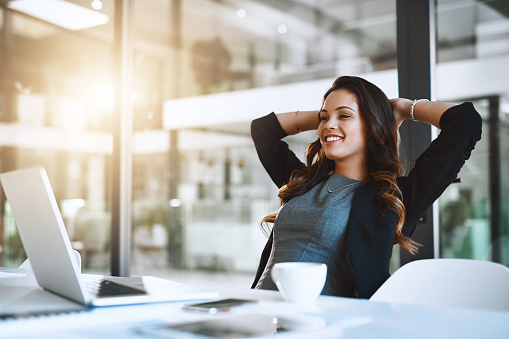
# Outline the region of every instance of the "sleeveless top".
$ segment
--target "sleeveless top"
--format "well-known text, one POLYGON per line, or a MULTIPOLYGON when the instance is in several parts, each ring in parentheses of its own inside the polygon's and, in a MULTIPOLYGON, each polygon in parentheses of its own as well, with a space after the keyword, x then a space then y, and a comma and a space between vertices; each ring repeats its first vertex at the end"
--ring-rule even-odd
POLYGON ((274 223, 273 234, 274 239, 270 257, 256 288, 278 290, 270 275, 270 271, 275 263, 284 262, 312 262, 325 263, 327 267, 327 277, 322 295, 349 296, 354 294, 354 283, 346 261, 345 231, 349 216, 353 197, 356 189, 364 183, 338 174, 332 174, 327 180, 318 184, 305 194, 293 198, 285 204, 279 212, 274 223), (329 193, 328 188, 333 192, 329 193))

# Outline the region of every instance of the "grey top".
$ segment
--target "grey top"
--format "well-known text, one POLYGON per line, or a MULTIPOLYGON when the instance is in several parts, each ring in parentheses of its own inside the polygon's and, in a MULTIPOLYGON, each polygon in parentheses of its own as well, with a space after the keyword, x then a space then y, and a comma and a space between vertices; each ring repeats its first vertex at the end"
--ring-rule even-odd
POLYGON ((355 191, 364 183, 338 174, 332 174, 327 181, 318 184, 305 194, 293 198, 283 206, 275 220, 273 231, 274 239, 270 257, 256 288, 278 290, 271 278, 270 272, 274 264, 280 262, 315 262, 328 264, 327 277, 322 294, 326 295, 345 296, 353 295, 354 283, 346 261, 346 247, 343 241, 348 220, 352 201, 355 191), (332 192, 328 193, 328 186, 332 192))

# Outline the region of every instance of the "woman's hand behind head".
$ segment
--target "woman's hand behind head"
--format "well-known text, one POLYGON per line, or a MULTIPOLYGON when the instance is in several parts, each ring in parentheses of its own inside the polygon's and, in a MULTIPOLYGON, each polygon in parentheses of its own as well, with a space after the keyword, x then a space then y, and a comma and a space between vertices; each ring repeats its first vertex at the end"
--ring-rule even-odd
POLYGON ((397 127, 399 128, 403 121, 410 118, 410 107, 412 103, 412 101, 408 99, 400 98, 394 98, 389 100, 391 103, 393 109, 393 113, 395 118, 397 127))

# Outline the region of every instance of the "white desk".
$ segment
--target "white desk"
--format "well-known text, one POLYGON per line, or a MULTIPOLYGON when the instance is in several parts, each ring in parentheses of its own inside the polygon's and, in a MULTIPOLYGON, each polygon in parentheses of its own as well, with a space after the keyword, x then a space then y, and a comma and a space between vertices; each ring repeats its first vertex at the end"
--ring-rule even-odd
MULTIPOLYGON (((257 290, 228 288, 218 290, 221 297, 253 298, 260 301, 256 306, 235 310, 227 314, 207 315, 182 311, 182 303, 166 303, 146 305, 99 308, 86 312, 12 320, 0 320, 0 338, 7 338, 137 338, 149 338, 136 331, 140 327, 161 322, 178 323, 196 320, 228 317, 238 314, 250 312, 291 317, 319 317, 326 320, 327 327, 311 332, 296 332, 277 335, 282 337, 315 339, 328 338, 448 338, 509 338, 509 312, 497 312, 455 309, 421 307, 406 305, 394 305, 346 298, 322 297, 312 307, 299 307, 283 302, 278 292, 257 290)), ((34 286, 30 277, 0 279, 0 308, 10 286, 34 286)))

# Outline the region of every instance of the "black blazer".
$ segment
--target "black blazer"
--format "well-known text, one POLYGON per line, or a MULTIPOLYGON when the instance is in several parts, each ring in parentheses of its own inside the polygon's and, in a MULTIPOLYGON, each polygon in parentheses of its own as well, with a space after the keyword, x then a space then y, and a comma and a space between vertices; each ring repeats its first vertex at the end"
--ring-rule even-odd
MULTIPOLYGON (((471 103, 463 103, 447 110, 440 119, 441 132, 438 136, 416 161, 409 175, 396 179, 401 190, 406 211, 406 215, 403 232, 408 238, 412 235, 419 219, 456 177, 464 163, 469 157, 476 143, 481 137, 482 119, 471 103)), ((379 207, 378 189, 371 182, 360 187, 355 193, 346 230, 347 260, 360 298, 369 298, 385 281, 389 276, 389 266, 398 218, 394 211, 379 207)), ((287 135, 280 125, 275 114, 272 113, 264 117, 254 120, 251 125, 252 137, 261 162, 276 185, 280 187, 287 183, 293 171, 306 167, 281 139, 287 135)), ((255 287, 266 266, 272 246, 272 233, 261 255, 260 262, 252 288, 255 287)))

